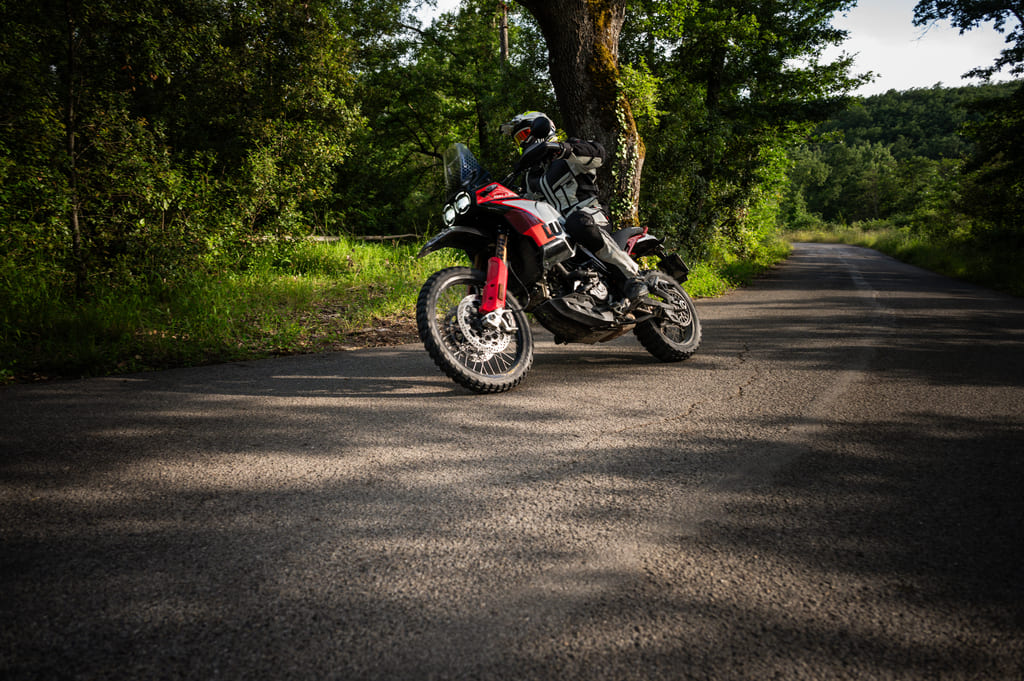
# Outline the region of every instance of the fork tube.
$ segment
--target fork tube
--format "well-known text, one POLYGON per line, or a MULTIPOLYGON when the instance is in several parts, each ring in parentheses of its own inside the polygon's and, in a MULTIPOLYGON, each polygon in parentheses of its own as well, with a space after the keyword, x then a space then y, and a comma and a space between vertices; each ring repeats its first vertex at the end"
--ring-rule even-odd
POLYGON ((480 308, 481 314, 486 314, 505 307, 508 274, 507 261, 507 234, 499 233, 497 239, 495 255, 489 258, 486 282, 483 293, 483 301, 480 308))

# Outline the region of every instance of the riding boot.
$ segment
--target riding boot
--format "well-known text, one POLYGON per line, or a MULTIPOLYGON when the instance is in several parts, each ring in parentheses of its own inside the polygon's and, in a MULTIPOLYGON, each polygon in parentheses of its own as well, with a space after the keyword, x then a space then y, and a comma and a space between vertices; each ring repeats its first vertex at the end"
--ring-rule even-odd
POLYGON ((625 298, 630 301, 634 301, 643 296, 647 295, 649 291, 640 273, 639 266, 614 240, 606 231, 600 230, 604 246, 594 253, 601 261, 609 265, 621 275, 623 279, 622 287, 625 298))

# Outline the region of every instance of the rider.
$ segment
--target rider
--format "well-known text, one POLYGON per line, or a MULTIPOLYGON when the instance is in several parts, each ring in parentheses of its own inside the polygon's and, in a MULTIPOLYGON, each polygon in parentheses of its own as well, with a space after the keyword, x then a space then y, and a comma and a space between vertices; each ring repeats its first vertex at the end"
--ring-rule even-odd
POLYGON ((519 115, 500 127, 502 133, 513 137, 520 145, 522 155, 515 168, 517 172, 525 171, 525 192, 531 199, 547 201, 556 207, 565 218, 565 230, 571 237, 620 274, 623 280, 623 294, 631 302, 648 293, 637 264, 611 237, 609 218, 598 200, 597 171, 605 157, 605 148, 597 141, 570 138, 568 142, 558 142, 554 122, 542 112, 531 111, 519 115))

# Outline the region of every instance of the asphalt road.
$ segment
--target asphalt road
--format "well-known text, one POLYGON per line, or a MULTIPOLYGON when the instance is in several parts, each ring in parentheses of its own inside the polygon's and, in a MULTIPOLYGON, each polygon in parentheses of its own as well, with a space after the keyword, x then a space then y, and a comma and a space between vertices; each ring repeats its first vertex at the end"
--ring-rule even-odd
POLYGON ((442 376, 421 347, 413 345, 0 389, 0 679, 974 679, 1020 681, 1024 676, 1024 302, 932 275, 864 249, 802 244, 789 261, 754 287, 697 305, 704 322, 704 347, 689 362, 667 365, 654 361, 631 336, 603 346, 556 346, 541 334, 534 368, 518 390, 498 396, 473 396, 442 376))

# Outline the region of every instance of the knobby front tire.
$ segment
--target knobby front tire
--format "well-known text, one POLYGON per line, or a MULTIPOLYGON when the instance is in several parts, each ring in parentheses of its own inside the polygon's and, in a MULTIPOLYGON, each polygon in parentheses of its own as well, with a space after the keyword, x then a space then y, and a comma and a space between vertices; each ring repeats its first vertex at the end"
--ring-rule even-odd
POLYGON ((489 330, 480 324, 482 317, 478 311, 485 280, 484 272, 463 267, 453 267, 434 273, 422 287, 417 300, 416 318, 419 335, 428 353, 438 367, 455 382, 476 393, 497 393, 511 390, 521 382, 532 365, 534 349, 533 338, 526 315, 511 294, 507 295, 506 308, 512 316, 516 329, 512 331, 489 330))

